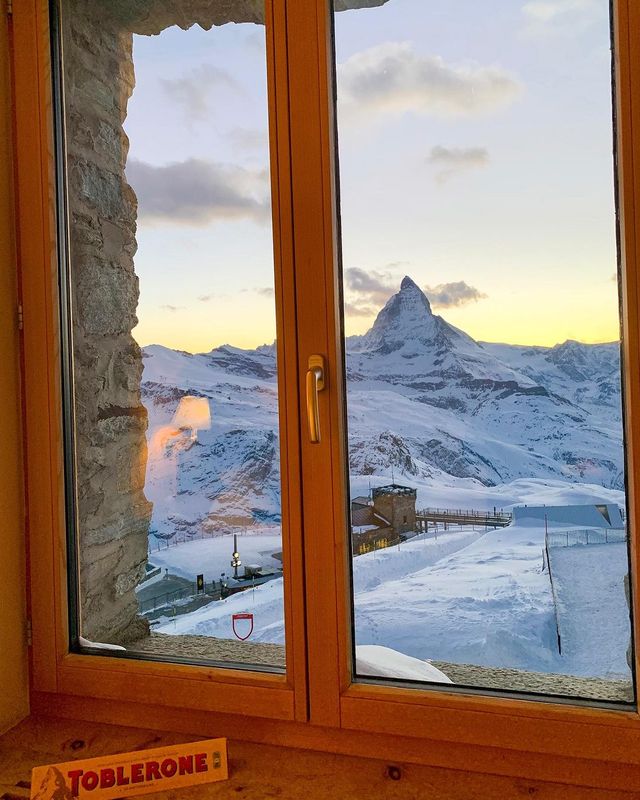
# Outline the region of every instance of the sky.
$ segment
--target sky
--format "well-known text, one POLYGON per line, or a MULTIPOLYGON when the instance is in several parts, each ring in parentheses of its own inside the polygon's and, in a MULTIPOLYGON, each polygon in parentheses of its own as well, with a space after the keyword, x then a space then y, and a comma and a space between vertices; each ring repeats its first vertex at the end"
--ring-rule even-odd
MULTIPOLYGON (((365 332, 406 273, 424 289, 436 312, 480 341, 551 345, 570 339, 592 343, 618 339, 608 0, 391 0, 383 7, 338 13, 335 18, 343 262, 346 334, 365 332)), ((142 346, 155 343, 199 353, 225 343, 251 348, 275 339, 264 31, 260 26, 229 24, 209 31, 169 29, 157 37, 134 37, 136 84, 124 126, 131 143, 126 175, 139 197, 137 270, 141 291, 135 335, 142 346)))

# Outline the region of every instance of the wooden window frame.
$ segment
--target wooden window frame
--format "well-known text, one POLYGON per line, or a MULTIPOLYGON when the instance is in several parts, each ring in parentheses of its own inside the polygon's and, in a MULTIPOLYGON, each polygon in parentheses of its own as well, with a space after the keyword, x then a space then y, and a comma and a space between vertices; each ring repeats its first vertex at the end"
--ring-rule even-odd
MULTIPOLYGON (((64 482, 62 348, 58 285, 59 259, 57 236, 65 231, 56 214, 58 192, 49 10, 48 0, 26 0, 16 5, 12 18, 15 112, 19 262, 24 313, 23 359, 30 595, 30 613, 32 624, 32 688, 70 694, 158 701, 187 708, 232 711, 243 708, 270 719, 291 720, 307 719, 305 647, 303 605, 292 598, 302 594, 302 555, 299 537, 289 537, 283 544, 283 562, 289 580, 285 581, 286 675, 248 669, 226 669, 69 653, 69 614, 64 482)), ((297 416, 297 362, 293 292, 293 261, 289 246, 291 218, 286 130, 286 94, 276 90, 275 72, 283 69, 275 57, 285 49, 275 43, 284 36, 284 2, 277 0, 266 3, 270 16, 267 31, 269 107, 274 218, 280 222, 274 229, 274 250, 279 266, 276 277, 278 339, 285 344, 280 365, 280 410, 287 423, 281 426, 283 480, 283 514, 292 526, 300 527, 299 468, 295 455, 299 426, 297 416)))
MULTIPOLYGON (((288 352, 287 429, 301 444, 301 458, 292 471, 291 497, 301 496, 304 540, 290 545, 290 593, 286 604, 288 676, 69 654, 66 615, 66 566, 61 425, 60 346, 58 331, 55 190, 47 1, 15 0, 12 23, 17 171, 18 246, 24 315, 23 360, 30 607, 33 629, 31 656, 32 707, 38 711, 125 724, 146 722, 175 731, 217 735, 455 768, 612 789, 640 790, 640 715, 638 711, 564 704, 554 700, 520 699, 443 690, 408 689, 352 682, 347 526, 342 346, 339 319, 340 293, 337 238, 331 23, 328 0, 273 0, 270 84, 271 138, 275 144, 274 201, 280 209, 276 246, 282 267, 280 293, 283 332, 295 341, 288 352), (329 391, 321 393, 321 446, 308 444, 300 410, 306 361, 311 352, 327 355, 329 391)), ((640 287, 636 276, 640 255, 640 4, 632 0, 613 0, 622 278, 623 332, 629 515, 633 523, 640 520, 640 287)), ((638 525, 631 524, 632 586, 635 640, 640 641, 638 525)), ((636 648, 636 675, 640 667, 640 648, 636 648)))

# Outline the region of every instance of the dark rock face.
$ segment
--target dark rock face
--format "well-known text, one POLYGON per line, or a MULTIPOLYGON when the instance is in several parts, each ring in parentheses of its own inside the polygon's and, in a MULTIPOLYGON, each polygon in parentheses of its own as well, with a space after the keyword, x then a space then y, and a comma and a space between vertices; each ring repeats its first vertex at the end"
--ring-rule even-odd
POLYGON ((421 454, 426 461, 453 476, 461 478, 473 478, 485 486, 491 486, 499 483, 502 477, 489 461, 479 453, 468 446, 459 438, 443 433, 442 438, 430 440, 420 446, 421 454))
POLYGON ((374 475, 380 470, 398 469, 399 474, 417 476, 421 472, 412 457, 410 449, 402 437, 389 431, 385 431, 369 439, 351 438, 349 445, 349 465, 352 473, 363 475, 374 475))

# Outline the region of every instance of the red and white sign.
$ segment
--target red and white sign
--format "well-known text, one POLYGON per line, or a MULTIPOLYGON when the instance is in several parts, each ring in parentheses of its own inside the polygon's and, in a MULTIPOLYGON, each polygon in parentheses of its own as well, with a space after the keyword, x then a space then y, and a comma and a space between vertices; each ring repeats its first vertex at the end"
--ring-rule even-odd
POLYGON ((243 641, 249 638, 253 632, 254 624, 254 615, 251 613, 237 613, 232 615, 232 626, 234 634, 237 638, 243 641))

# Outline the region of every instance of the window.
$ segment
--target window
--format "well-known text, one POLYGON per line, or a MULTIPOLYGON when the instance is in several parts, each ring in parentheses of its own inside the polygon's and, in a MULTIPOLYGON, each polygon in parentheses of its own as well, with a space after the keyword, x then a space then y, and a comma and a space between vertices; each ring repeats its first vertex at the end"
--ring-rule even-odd
POLYGON ((280 487, 289 461, 280 453, 279 390, 284 384, 277 365, 284 362, 283 338, 276 333, 265 43, 264 9, 258 9, 254 19, 229 15, 228 24, 182 30, 165 19, 161 35, 149 36, 148 21, 135 20, 126 6, 76 12, 73 3, 61 2, 59 57, 65 102, 66 179, 70 237, 63 279, 69 288, 69 394, 67 436, 69 500, 68 518, 78 556, 77 607, 71 610, 78 646, 124 648, 129 652, 202 661, 248 663, 279 669, 284 667, 283 530, 289 522, 280 487), (256 613, 255 588, 270 595, 270 612, 256 613), (101 30, 103 44, 86 55, 86 39, 97 40, 101 30))
POLYGON ((339 146, 350 484, 353 495, 368 493, 374 509, 389 520, 402 544, 385 555, 353 560, 354 646, 359 650, 381 660, 363 674, 384 677, 411 675, 420 681, 634 703, 633 650, 628 597, 629 556, 622 401, 615 185, 614 178, 609 3, 592 3, 587 11, 545 16, 535 4, 403 1, 335 16, 337 112, 339 146), (420 531, 428 523, 443 524, 440 537, 420 531))
MULTIPOLYGON (((408 129, 395 131, 405 157, 414 153, 409 143, 425 132, 412 116, 413 105, 425 102, 421 92, 425 75, 455 92, 461 104, 487 101, 492 108, 519 99, 516 77, 506 73, 509 53, 496 46, 488 65, 463 45, 474 40, 460 15, 441 23, 451 12, 449 4, 419 4, 425 14, 435 15, 426 25, 448 24, 452 36, 441 38, 442 58, 434 61, 416 46, 385 47, 379 36, 397 43, 412 35, 411 13, 418 7, 407 0, 389 0, 387 4, 336 3, 336 49, 338 64, 334 81, 331 14, 327 2, 306 0, 295 4, 274 0, 265 4, 264 16, 251 4, 240 3, 232 21, 216 5, 208 17, 199 4, 190 17, 188 4, 118 4, 87 10, 63 0, 60 16, 16 6, 14 25, 20 243, 25 312, 25 365, 31 571, 34 642, 34 679, 36 707, 58 702, 75 714, 136 714, 152 703, 165 724, 178 719, 186 728, 195 721, 264 737, 283 736, 307 746, 330 747, 333 739, 350 752, 391 753, 436 763, 506 772, 561 776, 568 763, 586 784, 601 786, 612 779, 607 759, 620 762, 632 760, 639 732, 629 667, 624 694, 603 696, 591 686, 572 692, 548 682, 532 690, 547 697, 534 699, 528 675, 518 684, 511 673, 497 682, 488 675, 497 666, 486 658, 464 662, 479 669, 475 682, 451 667, 464 665, 461 655, 445 658, 411 651, 399 641, 410 639, 401 606, 424 598, 436 587, 440 603, 444 592, 433 570, 421 584, 401 565, 418 566, 425 553, 437 552, 454 564, 457 549, 447 550, 466 537, 470 549, 481 540, 505 544, 512 506, 497 489, 485 493, 484 503, 464 505, 468 496, 442 494, 443 487, 468 489, 475 478, 477 499, 485 472, 496 468, 480 447, 471 455, 466 447, 472 433, 478 440, 488 436, 487 419, 469 422, 455 444, 453 428, 444 429, 458 415, 463 424, 463 408, 441 408, 435 400, 467 401, 472 394, 479 404, 486 400, 485 386, 475 384, 448 394, 435 387, 379 386, 391 372, 386 364, 365 371, 367 330, 352 332, 363 338, 343 344, 342 311, 349 322, 347 304, 368 302, 370 317, 377 313, 375 290, 412 293, 425 308, 423 289, 454 292, 450 284, 465 282, 459 290, 490 294, 472 271, 459 275, 446 268, 433 275, 411 278, 394 287, 383 273, 384 264, 364 262, 357 253, 358 227, 363 228, 378 259, 387 258, 382 247, 408 247, 408 240, 374 222, 375 213, 390 209, 406 227, 421 215, 421 198, 410 195, 419 177, 433 198, 462 193, 468 211, 483 190, 488 194, 482 210, 490 212, 489 198, 510 196, 499 191, 501 184, 456 190, 454 182, 463 177, 487 182, 493 174, 483 154, 466 152, 485 145, 455 137, 441 142, 430 127, 422 176, 401 161, 407 193, 397 198, 397 153, 383 149, 372 156, 374 142, 380 143, 380 130, 366 120, 359 134, 348 128, 363 111, 348 100, 367 98, 372 113, 389 110, 408 129), (157 331, 168 338, 172 327, 183 337, 210 300, 198 300, 216 292, 195 286, 190 264, 208 259, 212 247, 219 247, 239 288, 273 289, 255 297, 265 305, 250 305, 252 322, 259 323, 260 308, 269 310, 277 336, 276 350, 259 350, 253 340, 245 342, 250 355, 216 338, 206 359, 177 353, 182 348, 178 339, 168 342, 174 353, 151 351, 146 413, 140 392, 145 380, 139 345, 148 346, 140 331, 150 320, 143 303, 167 306, 157 331), (195 107, 215 116, 217 99, 231 88, 239 96, 241 80, 248 80, 251 110, 268 108, 259 140, 262 161, 251 161, 247 153, 257 137, 241 136, 246 117, 232 118, 233 103, 224 103, 230 117, 210 122, 212 134, 202 130, 202 120, 191 120, 191 130, 177 109, 195 107), (258 583, 266 568, 278 568, 274 542, 247 560, 244 527, 267 526, 275 505, 264 494, 279 492, 284 582, 279 577, 258 583), (230 566, 209 568, 207 551, 190 564, 190 574, 179 575, 175 553, 202 541, 191 532, 196 511, 198 531, 211 521, 212 539, 227 537, 222 551, 230 566), (148 635, 141 588, 165 582, 176 584, 162 595, 150 592, 161 610, 172 606, 177 612, 161 622, 172 642, 149 652, 140 641, 164 637, 148 635), (262 483, 255 479, 248 488, 254 497, 249 503, 247 492, 236 493, 238 469, 225 484, 221 464, 242 462, 251 472, 259 461, 256 441, 270 439, 270 469, 262 483), (420 458, 400 429, 411 422, 418 390, 428 396, 422 405, 443 424, 424 441, 420 458), (140 282, 139 344, 131 338, 138 306, 134 270, 171 262, 175 226, 186 230, 181 247, 195 244, 193 260, 176 259, 175 267, 160 269, 140 282), (143 548, 114 579, 114 569, 82 556, 85 547, 110 549, 117 540, 117 558, 129 558, 123 539, 130 538, 143 548), (101 612, 93 597, 108 600, 119 619, 140 627, 139 637, 95 626, 101 612), (248 600, 263 608, 262 598, 279 584, 284 589, 273 602, 283 608, 282 618, 263 628, 248 600), (159 541, 171 525, 173 538, 185 538, 169 552, 170 561, 145 557, 148 534, 159 541), (117 513, 92 527, 88 520, 115 485, 115 501, 128 504, 126 513, 117 513), (145 414, 151 417, 150 435, 169 427, 162 444, 162 460, 145 459, 145 414), (246 59, 235 49, 245 24, 251 26, 249 39, 266 41, 266 54, 246 59), (224 629, 195 630, 196 614, 208 615, 213 605, 232 618, 224 629), (154 123, 153 155, 137 152, 136 125, 147 124, 146 117, 154 123), (179 61, 164 75, 184 36, 192 37, 194 55, 203 54, 201 63, 179 61), (592 729, 596 723, 618 742, 616 751, 604 757, 592 729), (395 640, 371 641, 375 613, 388 628, 395 626, 395 640), (48 80, 49 51, 46 42, 51 19, 54 47, 53 118, 50 113, 51 85, 48 80), (423 464, 441 472, 434 499, 425 499, 426 471, 423 464), (170 467, 169 479, 153 497, 153 510, 145 492, 163 482, 151 471, 159 464, 170 467), (194 232, 194 219, 209 222, 216 213, 216 241, 208 243, 204 231, 194 232), (211 377, 189 377, 194 361, 217 372, 215 394, 211 389, 211 377), (259 645, 280 644, 280 655, 257 658, 255 631, 260 631, 259 645), (148 89, 151 93, 139 112, 143 120, 125 116, 126 102, 134 104, 148 89), (195 652, 193 636, 215 637, 217 651, 195 652), (384 184, 369 192, 366 180, 378 180, 371 164, 390 171, 384 184), (336 170, 333 89, 338 89, 337 132, 341 168, 336 170), (352 212, 356 188, 371 216, 364 221, 352 212), (52 122, 57 130, 57 176, 49 157, 52 122), (145 73, 155 88, 145 89, 144 47, 159 61, 145 73), (339 270, 338 183, 342 199, 340 205, 344 264, 339 270), (161 292, 163 281, 177 274, 175 299, 161 292), (135 204, 122 175, 138 193, 139 226, 134 237, 135 204), (234 642, 234 654, 228 660, 221 657, 220 639, 234 642), (238 152, 225 151, 224 133, 233 129, 238 152), (367 403, 377 403, 383 391, 389 391, 389 408, 367 409, 367 403), (243 402, 247 411, 238 427, 226 427, 243 402), (100 428, 106 429, 99 447, 82 444, 100 428), (345 435, 373 422, 368 440, 345 435), (215 162, 226 154, 241 160, 233 169, 215 162), (57 230, 52 225, 53 189, 58 191, 57 230), (187 649, 172 650, 179 639, 169 629, 173 623, 187 649), (135 63, 140 58, 135 88, 131 68, 131 43, 135 63), (399 595, 385 594, 395 581, 404 584, 399 595), (272 211, 273 251, 269 244, 268 206, 272 211), (177 167, 189 159, 193 162, 186 178, 177 167), (65 538, 75 518, 77 542, 65 538), (248 217, 251 225, 263 224, 260 235, 244 227, 248 217), (84 327, 94 324, 118 327, 87 332, 84 327), (94 214, 99 203, 111 209, 111 215, 94 214), (248 256, 261 264, 260 283, 248 256), (421 677, 406 661, 421 661, 421 677), (164 112, 170 117, 163 128, 155 119, 164 112), (70 568, 71 603, 66 588, 67 564, 70 568), (459 64, 471 54, 481 65, 459 64), (398 81, 390 80, 390 71, 400 64, 398 81), (68 371, 61 381, 59 353, 68 371), (453 683, 432 680, 437 671, 453 683), (89 214, 82 207, 81 198, 93 204, 89 214), (268 640, 277 626, 281 642, 268 640), (528 767, 522 767, 522 751, 528 750, 528 767), (127 650, 96 648, 116 643, 127 650), (205 85, 221 94, 202 95, 205 85), (376 396, 357 395, 368 386, 376 396), (376 595, 374 581, 381 580, 383 590, 376 595), (213 32, 189 30, 194 23, 213 32), (238 432, 231 443, 223 438, 232 431, 238 432), (232 69, 235 58, 243 60, 242 68, 232 69), (424 668, 428 658, 434 658, 433 670, 424 668), (370 464, 382 466, 379 471, 366 471, 370 464), (273 480, 276 464, 283 479, 273 480), (120 90, 114 93, 112 80, 120 81, 120 90), (356 513, 368 521, 356 526, 356 513), (130 138, 131 156, 121 125, 130 138), (419 460, 421 474, 411 473, 419 460), (442 469, 446 458, 450 458, 449 471, 442 469), (212 151, 217 136, 220 154, 212 151), (93 397, 95 416, 88 415, 93 397), (266 161, 266 130, 270 154, 266 161), (62 56, 55 47, 64 42, 62 56), (66 324, 59 326, 59 310, 66 324), (185 386, 176 382, 186 374, 185 386), (57 282, 61 262, 63 279, 57 282)), ((620 189, 625 405, 629 425, 626 441, 631 464, 640 446, 633 425, 638 401, 637 312, 635 305, 635 219, 631 116, 638 113, 631 88, 639 78, 636 51, 627 38, 640 12, 624 1, 614 4, 617 65, 618 160, 622 167, 620 189)), ((585 503, 557 502, 555 506, 589 505, 599 518, 562 523, 538 508, 530 552, 536 551, 535 589, 549 584, 546 600, 551 592, 549 573, 568 555, 626 551, 625 524, 633 537, 636 470, 627 471, 628 510, 621 498, 622 479, 585 503), (586 531, 598 544, 583 543, 581 531, 586 531)), ((509 361, 514 352, 498 354, 500 340, 482 350, 500 364, 506 374, 473 376, 475 380, 501 382, 491 397, 522 402, 529 408, 540 402, 540 419, 545 415, 539 381, 526 382, 509 361)), ((512 439, 495 440, 502 448, 517 447, 523 468, 522 481, 547 480, 533 471, 537 452, 527 454, 531 441, 514 425, 512 439)), ((589 463, 589 440, 564 462, 575 485, 579 471, 604 473, 605 444, 595 466, 589 463)), ((218 305, 222 332, 238 330, 237 319, 244 307, 235 296, 218 305)), ((602 191, 597 219, 612 233, 614 221, 613 194, 602 191)), ((584 138, 585 147, 596 160, 602 181, 611 180, 612 165, 601 158, 601 143, 584 138)), ((618 602, 619 641, 631 639, 623 582, 623 602, 618 602)), ((493 148, 510 137, 487 117, 482 128, 493 148)), ((502 651, 512 658, 512 643, 498 636, 481 652, 496 659, 502 651)), ((603 85, 607 62, 601 42, 593 44, 593 67, 603 85)), ((479 363, 476 348, 481 332, 471 339, 456 333, 466 358, 479 363)), ((478 613, 478 597, 463 593, 457 578, 450 595, 460 603, 470 596, 478 613)), ((509 662, 502 669, 547 675, 556 673, 509 662)), ((611 307, 612 268, 602 289, 602 307, 611 307)), ((545 630, 552 635, 550 610, 566 602, 562 596, 545 606, 545 630)), ((475 569, 482 558, 488 563, 483 575, 490 575, 492 552, 476 548, 475 569)), ((552 173, 561 182, 553 201, 561 204, 567 176, 560 170, 552 173)), ((438 94, 426 98, 448 114, 454 112, 438 94)), ((618 454, 606 457, 624 470, 620 432, 618 454)), ((612 428, 622 421, 614 414, 615 397, 606 423, 612 428)), ((615 248, 608 237, 605 262, 615 261, 615 248)), ((557 427, 562 434, 575 420, 560 416, 557 427)), ((415 236, 421 236, 435 237, 434 228, 424 225, 415 236)), ((513 203, 510 233, 517 227, 518 205, 513 203)), ((512 3, 506 16, 524 13, 520 3, 512 3)), ((564 108, 560 88, 553 87, 557 107, 564 108)), ((611 399, 621 372, 611 372, 611 399)), ((534 27, 546 21, 534 13, 529 21, 534 27)), ((572 217, 559 215, 560 232, 572 217)), ((549 75, 539 76, 540 86, 549 88, 549 75)), ((454 223, 439 218, 438 231, 454 223)), ((552 648, 558 644, 550 634, 544 642, 552 648)), ((498 238, 496 231, 487 225, 485 235, 498 238)), ((614 579, 616 597, 620 600, 620 580, 614 579)), ((496 426, 505 419, 496 408, 496 426)), ((542 169, 530 181, 545 179, 542 169)), ((547 346, 532 338, 524 344, 547 346)), ((589 361, 604 371, 602 360, 589 361)), ((530 604, 540 599, 532 590, 530 604)), ((575 24, 560 17, 559 25, 575 24)), ((502 284, 512 286, 505 272, 502 284)), ((499 173, 507 183, 513 175, 499 173)), ((598 124, 605 119, 600 105, 598 124)), ((519 291, 524 280, 513 283, 519 291)))

